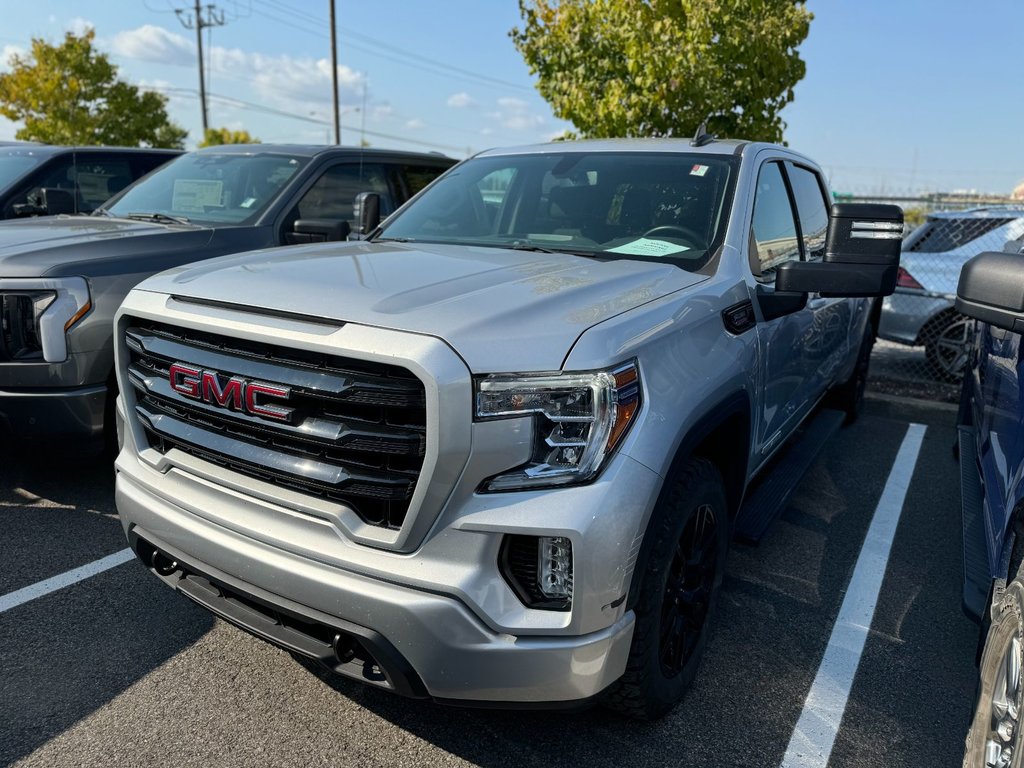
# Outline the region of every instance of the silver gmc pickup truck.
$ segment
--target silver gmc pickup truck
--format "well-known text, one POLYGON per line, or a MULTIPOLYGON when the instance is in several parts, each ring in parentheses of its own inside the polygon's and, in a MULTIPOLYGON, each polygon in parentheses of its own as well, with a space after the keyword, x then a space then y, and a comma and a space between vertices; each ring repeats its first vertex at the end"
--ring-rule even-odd
POLYGON ((781 146, 697 139, 574 142, 485 152, 449 170, 363 240, 251 252, 166 271, 131 290, 115 320, 121 450, 116 463, 118 508, 130 544, 149 569, 191 599, 245 630, 351 678, 407 695, 481 706, 576 706, 596 699, 634 718, 656 718, 676 704, 695 674, 713 617, 730 537, 761 529, 781 505, 785 447, 798 432, 807 436, 825 398, 852 419, 859 409, 881 296, 894 290, 903 214, 889 206, 832 205, 821 172, 812 161, 781 146))

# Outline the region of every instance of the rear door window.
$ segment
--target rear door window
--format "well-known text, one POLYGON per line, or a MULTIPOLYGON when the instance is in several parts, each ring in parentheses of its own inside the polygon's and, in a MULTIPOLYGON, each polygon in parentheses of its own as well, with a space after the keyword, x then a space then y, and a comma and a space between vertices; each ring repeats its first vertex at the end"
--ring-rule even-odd
POLYGON ((803 245, 806 260, 821 260, 824 255, 828 223, 828 210, 822 185, 816 172, 806 168, 787 163, 787 169, 799 218, 803 245))
POLYGON ((404 164, 399 167, 405 190, 406 199, 410 198, 418 193, 435 179, 447 170, 447 168, 437 166, 404 164))

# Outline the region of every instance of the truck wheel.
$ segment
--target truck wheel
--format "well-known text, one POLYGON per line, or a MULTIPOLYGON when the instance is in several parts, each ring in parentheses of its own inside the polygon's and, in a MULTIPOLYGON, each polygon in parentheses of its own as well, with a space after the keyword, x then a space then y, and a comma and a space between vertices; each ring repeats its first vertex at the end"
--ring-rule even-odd
POLYGON ((986 635, 979 668, 978 692, 974 716, 967 737, 963 768, 1007 768, 1020 765, 1024 755, 1024 746, 1021 742, 1022 708, 1024 708, 1022 677, 1024 661, 1024 587, 1020 571, 1001 596, 997 612, 986 635))
POLYGON ((871 354, 876 337, 873 325, 869 322, 865 330, 858 353, 856 365, 849 379, 833 388, 829 395, 829 401, 833 408, 843 411, 846 415, 845 423, 850 424, 856 421, 863 409, 864 396, 869 370, 871 354))
POLYGON ((708 629, 720 589, 728 544, 729 523, 725 491, 720 473, 708 460, 697 458, 686 463, 654 511, 647 535, 654 537, 635 607, 635 627, 625 673, 605 694, 605 706, 628 716, 643 720, 654 720, 668 713, 682 698, 694 677, 707 641, 708 629))

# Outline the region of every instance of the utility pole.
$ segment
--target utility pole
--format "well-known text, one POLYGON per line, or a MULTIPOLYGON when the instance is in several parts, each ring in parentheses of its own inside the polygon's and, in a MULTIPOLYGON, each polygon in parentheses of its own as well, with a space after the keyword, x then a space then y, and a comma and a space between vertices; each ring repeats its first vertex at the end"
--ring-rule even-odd
POLYGON ((203 136, 204 140, 208 127, 207 101, 206 97, 202 33, 204 28, 220 26, 225 24, 224 12, 217 12, 215 4, 206 5, 205 18, 200 0, 195 0, 193 12, 194 16, 183 9, 174 9, 179 20, 185 28, 190 30, 195 29, 197 36, 197 44, 199 75, 199 90, 200 94, 203 136))
POLYGON ((330 20, 331 42, 332 76, 333 107, 334 111, 334 121, 335 143, 341 145, 340 119, 340 111, 338 85, 337 41, 335 11, 335 0, 330 0, 330 20))

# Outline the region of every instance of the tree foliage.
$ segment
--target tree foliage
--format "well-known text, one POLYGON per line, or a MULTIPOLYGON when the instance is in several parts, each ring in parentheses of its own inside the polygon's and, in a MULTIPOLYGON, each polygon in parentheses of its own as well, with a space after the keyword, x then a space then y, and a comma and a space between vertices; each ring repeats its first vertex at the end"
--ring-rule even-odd
POLYGON ((705 118, 710 132, 718 135, 781 142, 784 125, 778 112, 793 99, 793 87, 805 75, 805 66, 796 49, 807 36, 812 15, 799 0, 519 0, 524 26, 509 33, 537 81, 537 88, 559 117, 569 121, 585 137, 692 136, 705 118))
POLYGON ((33 38, 30 54, 10 56, 10 71, 0 74, 0 114, 25 125, 15 133, 18 139, 68 145, 144 146, 182 148, 188 132, 169 120, 166 110, 166 98, 158 93, 141 92, 139 88, 117 78, 118 69, 105 55, 94 48, 95 30, 89 29, 81 36, 68 32, 60 45, 53 45, 40 38, 33 38))
POLYGON ((197 145, 201 147, 216 146, 230 144, 247 144, 260 143, 260 140, 251 136, 247 131, 243 130, 233 131, 226 127, 220 128, 208 128, 205 133, 204 139, 197 145))

